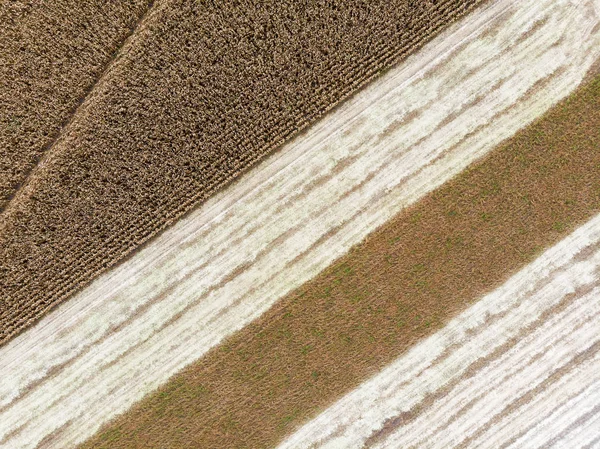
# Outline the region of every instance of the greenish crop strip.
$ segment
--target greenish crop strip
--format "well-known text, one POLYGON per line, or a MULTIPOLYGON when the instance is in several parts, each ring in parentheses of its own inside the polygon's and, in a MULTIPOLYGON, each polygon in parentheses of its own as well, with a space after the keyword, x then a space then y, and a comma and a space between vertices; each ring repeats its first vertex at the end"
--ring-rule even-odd
POLYGON ((410 346, 443 326, 450 319, 575 228, 600 210, 600 77, 596 78, 551 110, 547 115, 522 131, 480 161, 384 225, 320 275, 279 302, 271 310, 184 371, 82 446, 86 448, 189 447, 189 440, 201 447, 270 447, 294 428, 406 351, 410 346), (161 392, 169 392, 170 415, 159 415, 154 411, 162 405, 161 392), (117 428, 122 435, 108 444, 102 435, 117 428), (208 391, 200 397, 191 387, 201 383, 208 391), (422 273, 427 273, 424 286, 415 282, 422 273), (481 213, 493 213, 491 220, 481 220, 481 213), (268 376, 257 378, 251 375, 259 370, 268 376), (227 426, 231 419, 237 425, 227 426))

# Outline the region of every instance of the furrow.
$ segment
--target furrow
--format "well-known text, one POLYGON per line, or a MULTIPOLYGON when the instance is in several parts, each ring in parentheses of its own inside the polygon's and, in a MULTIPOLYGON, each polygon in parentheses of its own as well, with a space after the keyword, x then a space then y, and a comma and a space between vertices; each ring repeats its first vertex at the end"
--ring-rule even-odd
POLYGON ((589 420, 583 422, 580 426, 576 428, 570 433, 566 435, 564 439, 555 442, 554 447, 559 447, 567 445, 567 444, 578 448, 591 448, 595 439, 596 446, 600 440, 600 432, 597 431, 600 427, 600 413, 597 412, 588 419, 589 420))
MULTIPOLYGON (((483 416, 493 419, 498 412, 527 394, 554 373, 570 362, 572 357, 589 349, 600 337, 593 332, 597 326, 599 317, 595 313, 594 307, 581 307, 580 302, 578 307, 574 307, 565 314, 560 314, 528 338, 529 345, 516 345, 507 356, 501 358, 474 378, 467 380, 454 390, 448 392, 447 397, 453 397, 453 408, 467 407, 466 411, 455 417, 450 404, 443 400, 435 404, 440 406, 422 414, 414 426, 406 426, 396 440, 392 438, 386 447, 393 446, 401 441, 417 446, 421 444, 427 447, 450 447, 460 444, 462 439, 466 439, 483 424, 483 416), (421 431, 427 435, 421 442, 415 439, 416 431, 421 431), (475 403, 469 401, 472 397, 481 392, 475 403), (499 377, 502 381, 498 385, 492 380, 499 377), (448 423, 436 428, 440 421, 448 423), (579 331, 570 335, 573 328, 579 331), (428 432, 431 427, 435 428, 435 432, 428 432)), ((598 305, 594 300, 600 293, 594 290, 591 296, 584 296, 583 301, 587 301, 595 306, 596 310, 598 305)))
MULTIPOLYGON (((594 384, 585 389, 578 395, 555 409, 550 408, 546 408, 545 411, 552 410, 551 414, 532 428, 512 444, 508 447, 514 448, 523 447, 527 445, 534 447, 551 447, 554 439, 565 431, 569 429, 570 425, 577 423, 578 419, 585 418, 585 415, 592 413, 598 408, 600 397, 600 381, 596 381, 594 384)), ((597 371, 600 366, 600 358, 596 358, 593 372, 584 373, 577 379, 578 383, 584 383, 591 378, 598 379, 597 371)), ((596 435, 600 434, 600 430, 596 430, 596 435)), ((544 409, 539 412, 544 413, 544 409)))

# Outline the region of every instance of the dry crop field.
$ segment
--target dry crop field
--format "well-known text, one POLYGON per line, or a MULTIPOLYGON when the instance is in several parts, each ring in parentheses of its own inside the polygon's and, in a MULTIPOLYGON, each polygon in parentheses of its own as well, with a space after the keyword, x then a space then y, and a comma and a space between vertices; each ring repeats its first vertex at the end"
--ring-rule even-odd
MULTIPOLYGON (((377 0, 356 5, 347 1, 323 1, 216 4, 186 0, 157 0, 143 16, 90 90, 23 186, 0 215, 0 247, 3 299, 0 311, 0 341, 6 341, 111 266, 227 184, 282 143, 385 69, 411 52, 447 24, 473 9, 482 0, 451 0, 428 2, 377 0)), ((8 71, 17 68, 7 60, 8 71)), ((2 54, 14 54, 9 47, 2 54)))
POLYGON ((61 2, 13 2, 0 5, 0 16, 11 19, 0 31, 1 85, 0 324, 0 448, 297 448, 600 447, 600 0, 580 0, 201 2, 182 0, 61 2))
POLYGON ((2 28, 0 36, 0 106, 2 113, 0 120, 0 212, 4 209, 48 149, 54 145, 64 127, 81 104, 122 44, 137 25, 150 4, 148 0, 105 2, 90 0, 60 0, 43 2, 27 1, 3 1, 0 10, 0 21, 2 28))

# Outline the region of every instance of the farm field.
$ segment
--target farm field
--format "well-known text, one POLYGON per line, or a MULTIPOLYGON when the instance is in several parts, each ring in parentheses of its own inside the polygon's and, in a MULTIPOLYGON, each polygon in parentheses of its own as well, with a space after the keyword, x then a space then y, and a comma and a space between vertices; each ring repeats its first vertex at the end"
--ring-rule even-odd
MULTIPOLYGON (((26 448, 421 447, 600 447, 600 56, 600 0, 515 0, 371 3, 317 2, 298 7, 291 3, 193 4, 183 0, 161 0, 133 7, 136 13, 105 61, 76 67, 96 79, 63 91, 79 105, 61 110, 35 128, 54 143, 32 140, 29 149, 42 157, 0 217, 0 449, 26 448)), ((36 39, 58 24, 38 15, 45 27, 36 39)), ((30 10, 17 1, 11 11, 30 10)))
POLYGON ((194 2, 187 0, 156 0, 107 71, 95 85, 27 180, 0 216, 0 292, 0 343, 6 342, 140 246, 207 199, 369 81, 417 49, 450 23, 475 8, 482 0, 447 0, 436 2, 374 0, 360 3, 330 0, 270 2, 194 2))
POLYGON ((0 9, 0 119, 0 213, 42 156, 46 149, 51 146, 64 126, 120 48, 128 35, 141 19, 149 6, 148 0, 98 2, 87 0, 55 0, 37 2, 29 1, 1 2, 0 9))
POLYGON ((549 113, 430 194, 388 222, 306 284, 285 297, 258 318, 172 378, 156 392, 140 402, 81 447, 181 447, 190 439, 200 447, 235 446, 261 447, 274 445, 307 419, 385 367, 419 341, 435 332, 477 300, 503 283, 505 279, 541 254, 542 249, 559 241, 600 211, 600 156, 596 143, 600 137, 600 77, 596 77, 549 113))
POLYGON ((413 347, 380 373, 340 400, 285 441, 279 448, 318 447, 478 447, 539 447, 553 442, 558 447, 579 447, 599 436, 598 430, 587 426, 597 421, 600 410, 600 276, 600 214, 591 220, 451 321, 442 329, 413 347))
POLYGON ((400 210, 445 181, 574 89, 594 60, 583 40, 593 46, 595 35, 585 36, 587 15, 574 13, 565 15, 562 10, 542 4, 523 10, 506 8, 507 3, 498 2, 478 11, 427 45, 422 51, 378 80, 306 134, 298 138, 147 247, 0 350, 0 358, 6 362, 0 373, 7 380, 0 394, 0 433, 11 436, 5 444, 34 445, 51 434, 57 448, 83 439, 111 417, 122 412, 226 337, 263 313, 280 298, 314 276, 400 210), (543 41, 528 30, 542 18, 555 35, 543 41), (496 66, 526 66, 528 70, 506 72, 496 66), (482 101, 465 109, 465 98, 480 96, 482 101), (581 53, 568 60, 559 56, 574 49, 581 53), (493 39, 484 31, 502 23, 493 39), (468 63, 476 55, 482 55, 479 67, 468 63), (535 86, 542 80, 547 88, 542 96, 535 86), (583 30, 583 34, 563 32, 569 27, 583 30), (443 116, 435 105, 440 102, 447 106, 443 116), (463 77, 462 85, 446 81, 463 77))

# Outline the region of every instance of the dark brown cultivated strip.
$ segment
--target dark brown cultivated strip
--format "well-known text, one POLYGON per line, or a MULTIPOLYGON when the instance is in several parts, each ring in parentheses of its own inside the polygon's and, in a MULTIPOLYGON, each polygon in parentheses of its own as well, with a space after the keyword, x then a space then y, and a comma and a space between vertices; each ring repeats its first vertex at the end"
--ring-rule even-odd
POLYGON ((482 0, 416 1, 412 0, 376 1, 193 2, 188 0, 164 0, 156 3, 110 70, 95 87, 34 174, 0 219, 0 342, 6 341, 143 243, 246 170, 289 138, 392 64, 409 54, 449 23, 476 7, 482 0))
POLYGON ((21 0, 0 2, 0 210, 1 212, 46 150, 50 147, 83 100, 150 6, 151 0, 122 0, 106 1, 84 0, 21 0))
POLYGON ((272 309, 167 383, 84 444, 82 448, 272 447, 293 429, 398 357, 416 342, 443 326, 446 322, 505 279, 600 210, 600 77, 596 77, 540 119, 446 184, 381 227, 365 241, 311 281, 276 304, 272 309))

